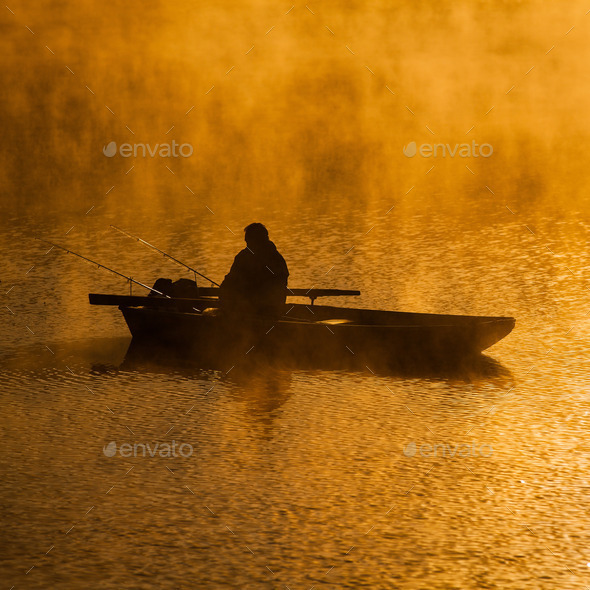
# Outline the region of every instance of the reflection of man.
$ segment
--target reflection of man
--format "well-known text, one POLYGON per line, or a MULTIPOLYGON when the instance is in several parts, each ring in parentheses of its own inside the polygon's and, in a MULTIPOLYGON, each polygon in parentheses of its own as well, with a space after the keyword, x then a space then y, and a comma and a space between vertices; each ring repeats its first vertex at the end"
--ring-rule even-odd
POLYGON ((247 247, 240 251, 235 258, 230 271, 226 276, 220 287, 220 298, 223 309, 228 312, 264 315, 279 315, 283 310, 286 299, 287 281, 289 273, 285 260, 279 252, 273 242, 269 240, 268 232, 265 226, 260 223, 252 223, 245 228, 245 239, 247 247))

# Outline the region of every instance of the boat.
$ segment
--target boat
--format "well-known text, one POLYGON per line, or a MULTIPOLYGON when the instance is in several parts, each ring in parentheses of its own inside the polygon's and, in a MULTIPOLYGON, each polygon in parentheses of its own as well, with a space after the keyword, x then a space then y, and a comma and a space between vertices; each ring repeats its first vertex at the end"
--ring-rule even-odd
POLYGON ((432 360, 466 357, 479 354, 509 334, 516 324, 513 317, 449 315, 350 308, 314 304, 318 297, 361 295, 359 291, 327 289, 289 289, 289 297, 310 297, 310 304, 286 303, 285 314, 278 318, 252 317, 236 318, 222 313, 219 309, 218 288, 199 288, 197 297, 148 296, 89 294, 89 302, 94 305, 119 306, 134 340, 187 350, 202 355, 234 352, 240 354, 261 353, 321 361, 347 356, 369 367, 397 362, 403 359, 432 360))

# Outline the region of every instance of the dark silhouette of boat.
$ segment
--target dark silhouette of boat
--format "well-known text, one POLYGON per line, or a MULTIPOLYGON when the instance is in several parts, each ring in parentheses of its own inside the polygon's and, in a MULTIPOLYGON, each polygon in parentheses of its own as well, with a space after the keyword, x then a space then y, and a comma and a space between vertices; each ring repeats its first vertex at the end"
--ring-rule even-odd
POLYGON ((466 357, 479 354, 509 334, 515 326, 515 318, 414 313, 313 305, 316 297, 342 295, 359 295, 358 291, 292 289, 289 295, 310 297, 312 304, 287 304, 284 315, 278 318, 258 317, 238 317, 223 313, 218 309, 217 288, 200 288, 198 298, 146 297, 90 294, 90 303, 96 305, 118 305, 123 314, 134 340, 190 350, 203 356, 234 353, 247 355, 253 351, 283 358, 292 357, 301 361, 328 362, 346 355, 368 366, 385 365, 402 359, 431 360, 466 357))

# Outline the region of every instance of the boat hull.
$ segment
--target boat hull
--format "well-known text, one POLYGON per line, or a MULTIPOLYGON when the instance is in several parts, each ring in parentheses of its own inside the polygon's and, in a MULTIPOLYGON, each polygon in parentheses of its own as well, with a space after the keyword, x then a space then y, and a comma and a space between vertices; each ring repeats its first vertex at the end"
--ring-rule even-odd
POLYGON ((251 318, 247 320, 227 317, 217 313, 191 313, 142 307, 120 307, 134 339, 188 350, 203 355, 263 353, 267 355, 293 356, 299 360, 318 361, 347 357, 368 366, 386 364, 409 358, 419 360, 463 357, 480 353, 510 333, 516 323, 512 318, 435 315, 316 306, 294 305, 278 320, 251 318))

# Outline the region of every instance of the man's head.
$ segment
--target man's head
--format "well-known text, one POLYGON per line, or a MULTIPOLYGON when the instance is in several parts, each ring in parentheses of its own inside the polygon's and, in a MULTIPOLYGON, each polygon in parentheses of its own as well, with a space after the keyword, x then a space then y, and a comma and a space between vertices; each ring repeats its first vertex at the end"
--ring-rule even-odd
POLYGON ((259 223, 252 223, 245 228, 245 239, 246 243, 249 248, 255 249, 259 246, 266 244, 269 240, 268 232, 266 228, 263 224, 259 223))

